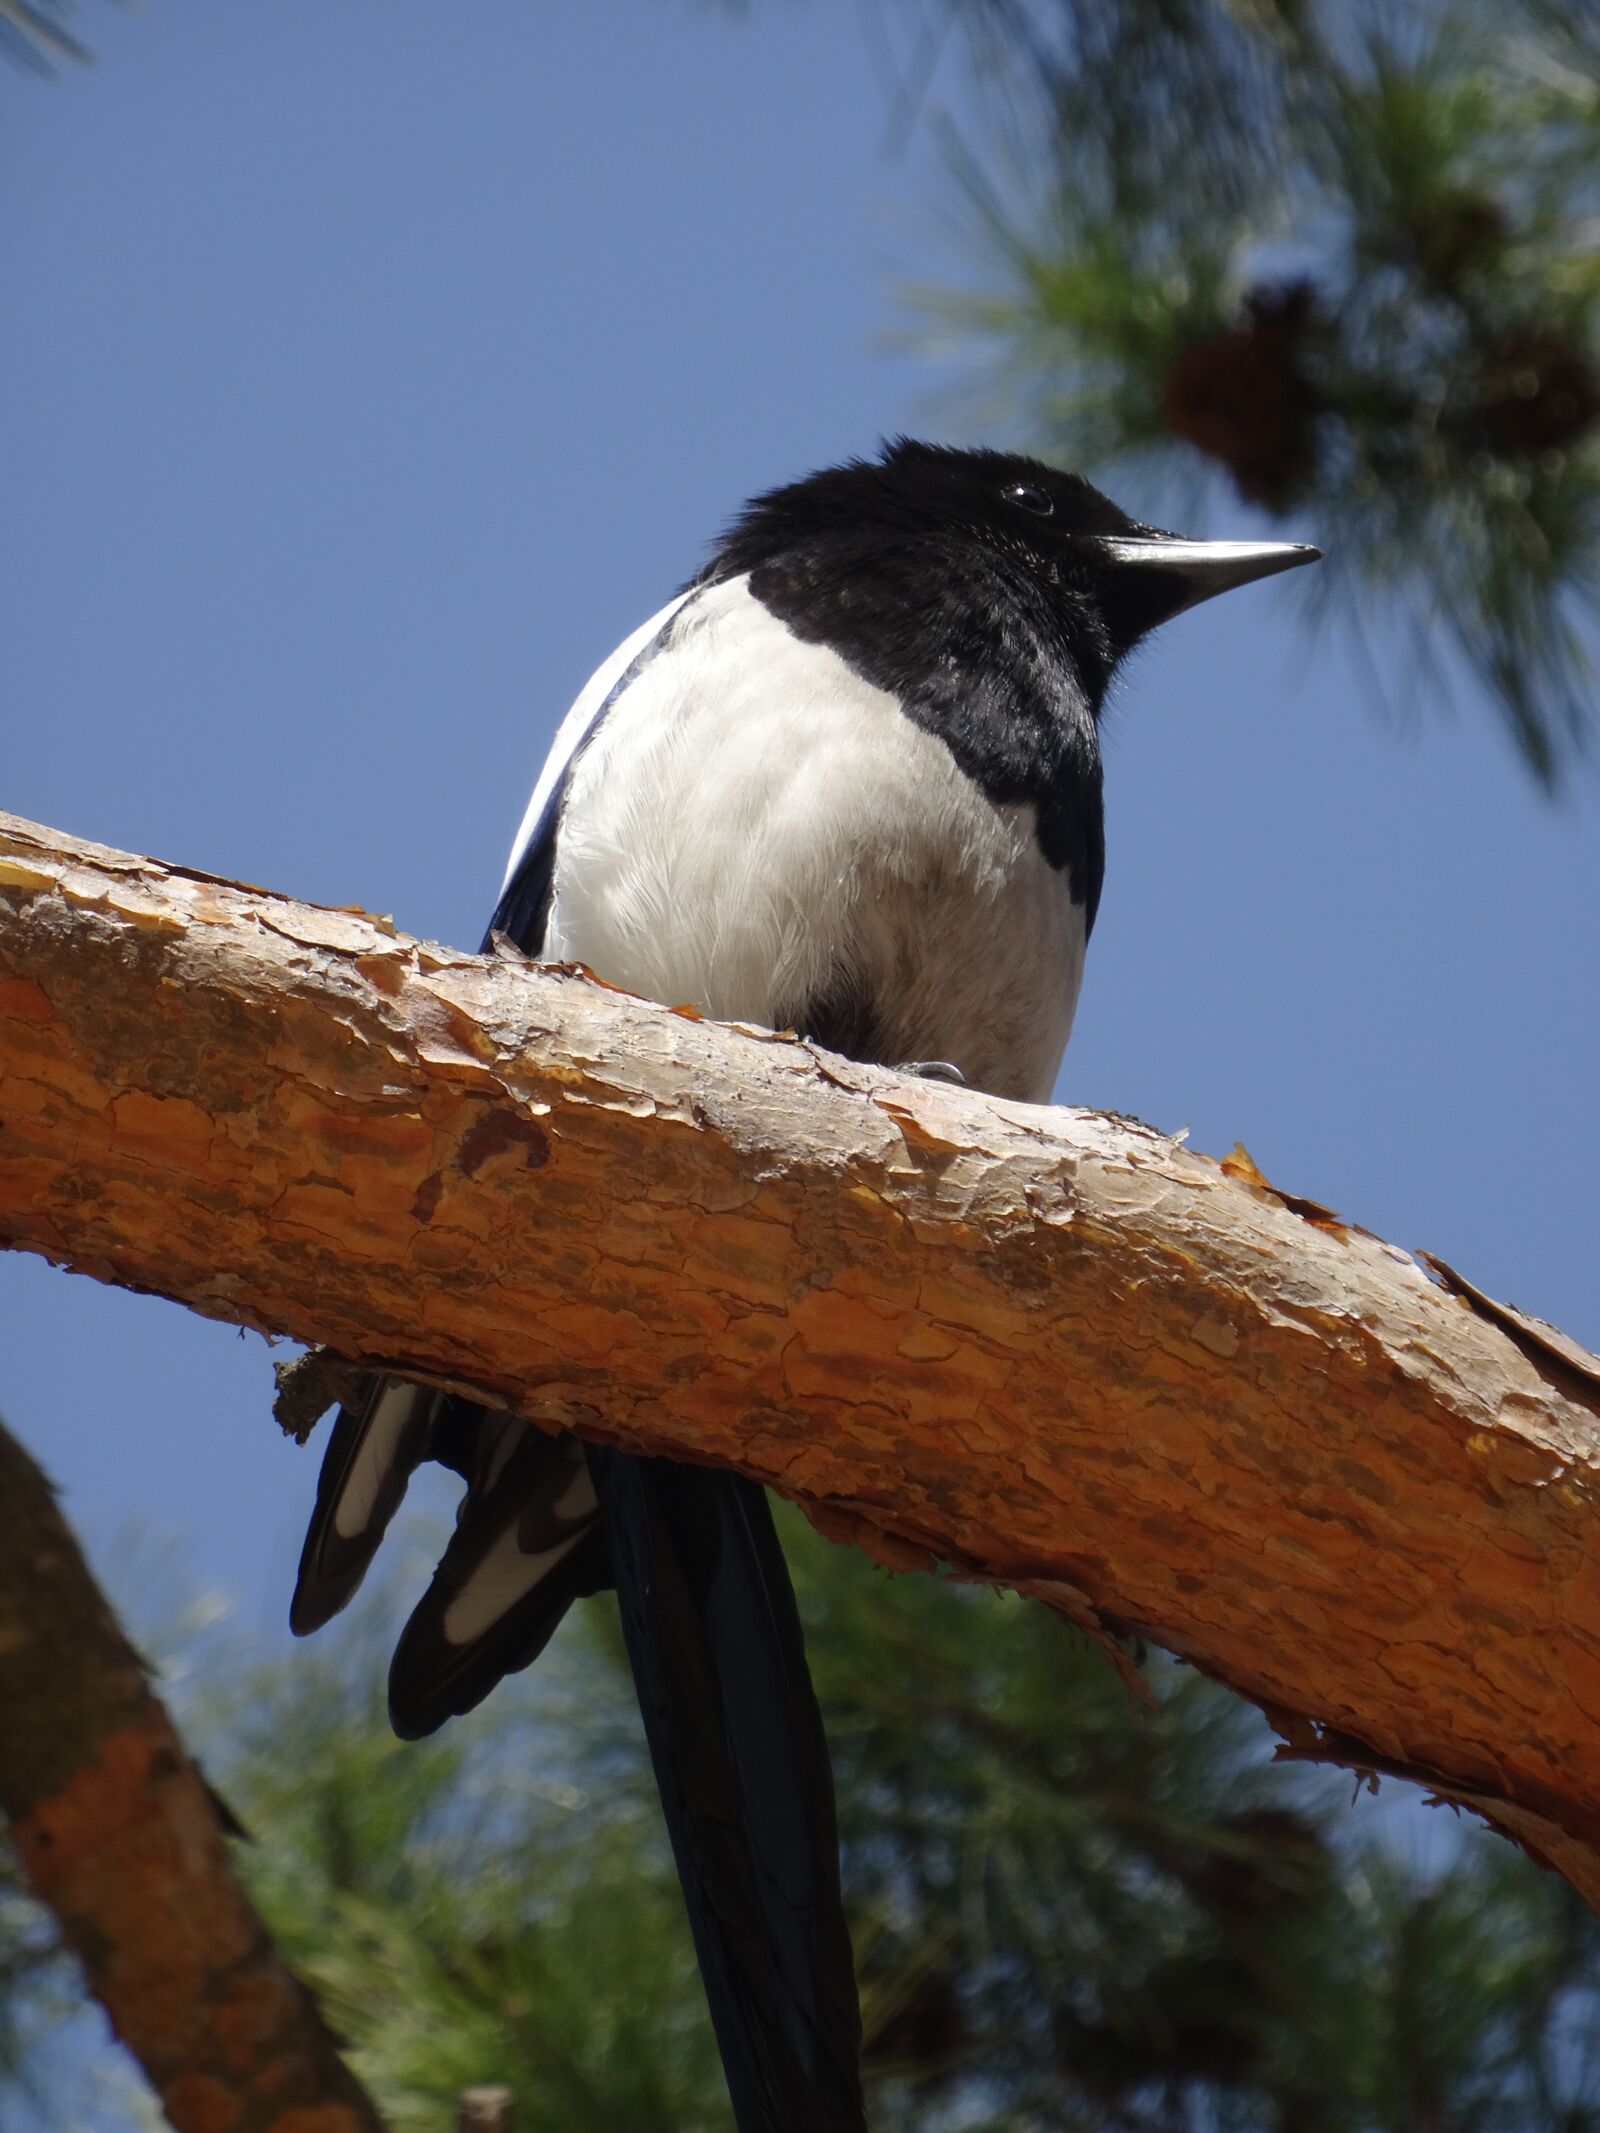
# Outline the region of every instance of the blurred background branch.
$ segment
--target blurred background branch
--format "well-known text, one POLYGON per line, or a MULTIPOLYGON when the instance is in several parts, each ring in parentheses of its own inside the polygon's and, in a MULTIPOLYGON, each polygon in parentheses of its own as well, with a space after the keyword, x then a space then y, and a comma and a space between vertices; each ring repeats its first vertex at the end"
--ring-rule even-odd
MULTIPOLYGON (((14 1848, 0 1866, 0 2007, 39 2013, 64 1948, 71 1948, 118 2034, 139 2060, 177 2133, 212 2133, 219 2124, 245 2124, 268 2133, 316 2122, 320 2133, 382 2133, 378 2117, 341 2059, 310 1995, 282 1963, 231 1864, 224 1839, 240 1831, 185 1752, 147 1681, 143 1660, 119 1630, 38 1467, 18 1443, 0 1428, 0 1802, 14 1848), (25 1900, 23 1883, 54 1917, 57 1932, 25 1900)), ((15 2053, 19 2036, 8 2020, 0 2028, 0 2064, 15 2053)))
POLYGON ((91 56, 87 47, 66 28, 72 11, 68 0, 0 0, 0 55, 29 70, 48 74, 60 60, 87 61, 91 56))
MULTIPOLYGON (((1600 11, 1591 0, 1412 0, 1386 7, 1275 0, 948 0, 948 14, 988 87, 986 130, 949 139, 962 275, 907 292, 922 345, 969 361, 969 390, 953 403, 982 428, 1007 432, 1078 468, 1141 469, 1152 503, 1191 503, 1196 474, 1223 476, 1249 506, 1311 531, 1330 553, 1319 597, 1358 633, 1401 616, 1432 687, 1462 665, 1482 683, 1531 773, 1552 786, 1591 739, 1590 665, 1600 511, 1600 11)), ((1397 700, 1414 681, 1391 670, 1384 687, 1397 700)))

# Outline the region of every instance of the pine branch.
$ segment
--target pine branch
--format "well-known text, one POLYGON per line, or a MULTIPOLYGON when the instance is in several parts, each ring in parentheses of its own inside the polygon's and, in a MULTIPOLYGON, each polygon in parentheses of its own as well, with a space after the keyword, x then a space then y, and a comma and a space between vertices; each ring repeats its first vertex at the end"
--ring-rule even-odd
POLYGON ((726 1028, 630 999, 577 973, 427 946, 360 912, 329 911, 70 840, 0 817, 0 1237, 89 1273, 478 1395, 596 1439, 740 1467, 884 1561, 1012 1586, 1103 1632, 1131 1627, 1268 1706, 1292 1753, 1398 1772, 1470 1803, 1600 1899, 1600 1608, 1594 1597, 1600 1364, 1557 1334, 1262 1180, 1243 1156, 1218 1165, 1129 1120, 1003 1102, 846 1063, 779 1036, 726 1028))
POLYGON ((32 1888, 56 1919, 118 2035, 141 2063, 177 2133, 382 2133, 377 2114, 341 2058, 310 1996, 278 1956, 228 1857, 229 1819, 185 1750, 95 1582, 41 1472, 20 1445, 0 1428, 0 1807, 32 1888))

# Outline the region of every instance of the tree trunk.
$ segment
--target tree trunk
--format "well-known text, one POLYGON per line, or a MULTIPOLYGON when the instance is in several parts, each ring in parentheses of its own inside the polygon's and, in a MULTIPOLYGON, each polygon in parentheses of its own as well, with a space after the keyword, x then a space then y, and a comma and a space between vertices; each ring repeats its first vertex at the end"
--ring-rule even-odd
POLYGON ((1600 1366, 1559 1336, 1261 1179, 1245 1158, 1217 1164, 1126 1118, 1020 1105, 840 1061, 783 1035, 719 1026, 635 1000, 577 973, 428 946, 363 913, 326 910, 82 844, 0 817, 0 1240, 210 1313, 469 1391, 604 1441, 737 1466, 799 1502, 822 1528, 905 1568, 933 1563, 1034 1593, 1089 1627, 1148 1635, 1265 1705, 1294 1753, 1405 1773, 1476 1806, 1600 1901, 1600 1527, 1595 1508, 1600 1366))

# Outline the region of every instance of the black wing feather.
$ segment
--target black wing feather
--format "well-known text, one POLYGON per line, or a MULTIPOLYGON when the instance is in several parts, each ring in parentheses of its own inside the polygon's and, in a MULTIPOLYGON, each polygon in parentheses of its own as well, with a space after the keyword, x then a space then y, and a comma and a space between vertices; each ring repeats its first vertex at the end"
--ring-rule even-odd
POLYGON ((645 668, 667 645, 680 611, 676 609, 624 669, 601 702, 565 764, 525 848, 506 883, 479 950, 488 953, 496 934, 503 934, 530 956, 538 957, 543 949, 553 891, 557 837, 561 813, 573 772, 613 706, 645 668))
POLYGON ((388 1684, 392 1729, 403 1739, 420 1738, 476 1706, 505 1675, 529 1666, 541 1653, 574 1599, 601 1590, 611 1582, 609 1560, 580 1445, 570 1436, 552 1436, 504 1414, 478 1409, 477 1440, 470 1454, 470 1487, 455 1533, 395 1649, 388 1684), (489 1438, 503 1433, 512 1440, 508 1455, 500 1456, 489 1438), (465 1629, 458 1624, 462 1611, 471 1610, 465 1629))
POLYGON ((448 1404, 444 1395, 373 1375, 364 1379, 361 1403, 340 1406, 321 1464, 314 1508, 308 1527, 290 1611, 290 1625, 295 1636, 309 1635, 343 1609, 355 1593, 404 1494, 412 1471, 429 1453, 439 1409, 448 1404), (339 1515, 358 1462, 377 1431, 388 1437, 381 1460, 374 1457, 375 1476, 364 1516, 348 1534, 339 1531, 339 1515))

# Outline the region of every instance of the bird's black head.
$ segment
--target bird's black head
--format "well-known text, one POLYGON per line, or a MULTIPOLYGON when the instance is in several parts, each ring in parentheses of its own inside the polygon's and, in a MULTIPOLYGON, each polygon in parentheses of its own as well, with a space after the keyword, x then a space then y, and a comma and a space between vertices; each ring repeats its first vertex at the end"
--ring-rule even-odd
POLYGON ((724 539, 698 582, 713 583, 748 574, 750 593, 800 639, 831 648, 863 679, 892 695, 908 719, 946 742, 958 767, 997 802, 1033 802, 1044 856, 1067 873, 1091 926, 1105 863, 1098 714, 1116 663, 1150 629, 1210 595, 1315 557, 1316 550, 1277 543, 1200 543, 1134 521, 1087 481, 1026 457, 900 440, 887 445, 877 461, 854 460, 753 499, 724 539))
POLYGON ((1058 632, 1056 649, 1069 658, 1095 711, 1117 661, 1147 632, 1202 599, 1316 558, 1318 550, 1281 542, 1196 542, 1134 520, 1086 480, 1023 455, 947 447, 901 438, 886 445, 877 460, 854 459, 753 499, 722 543, 706 575, 716 579, 800 559, 837 601, 858 584, 860 601, 899 607, 922 633, 944 621, 960 625, 960 608, 971 599, 1005 612, 1018 601, 1058 632))

